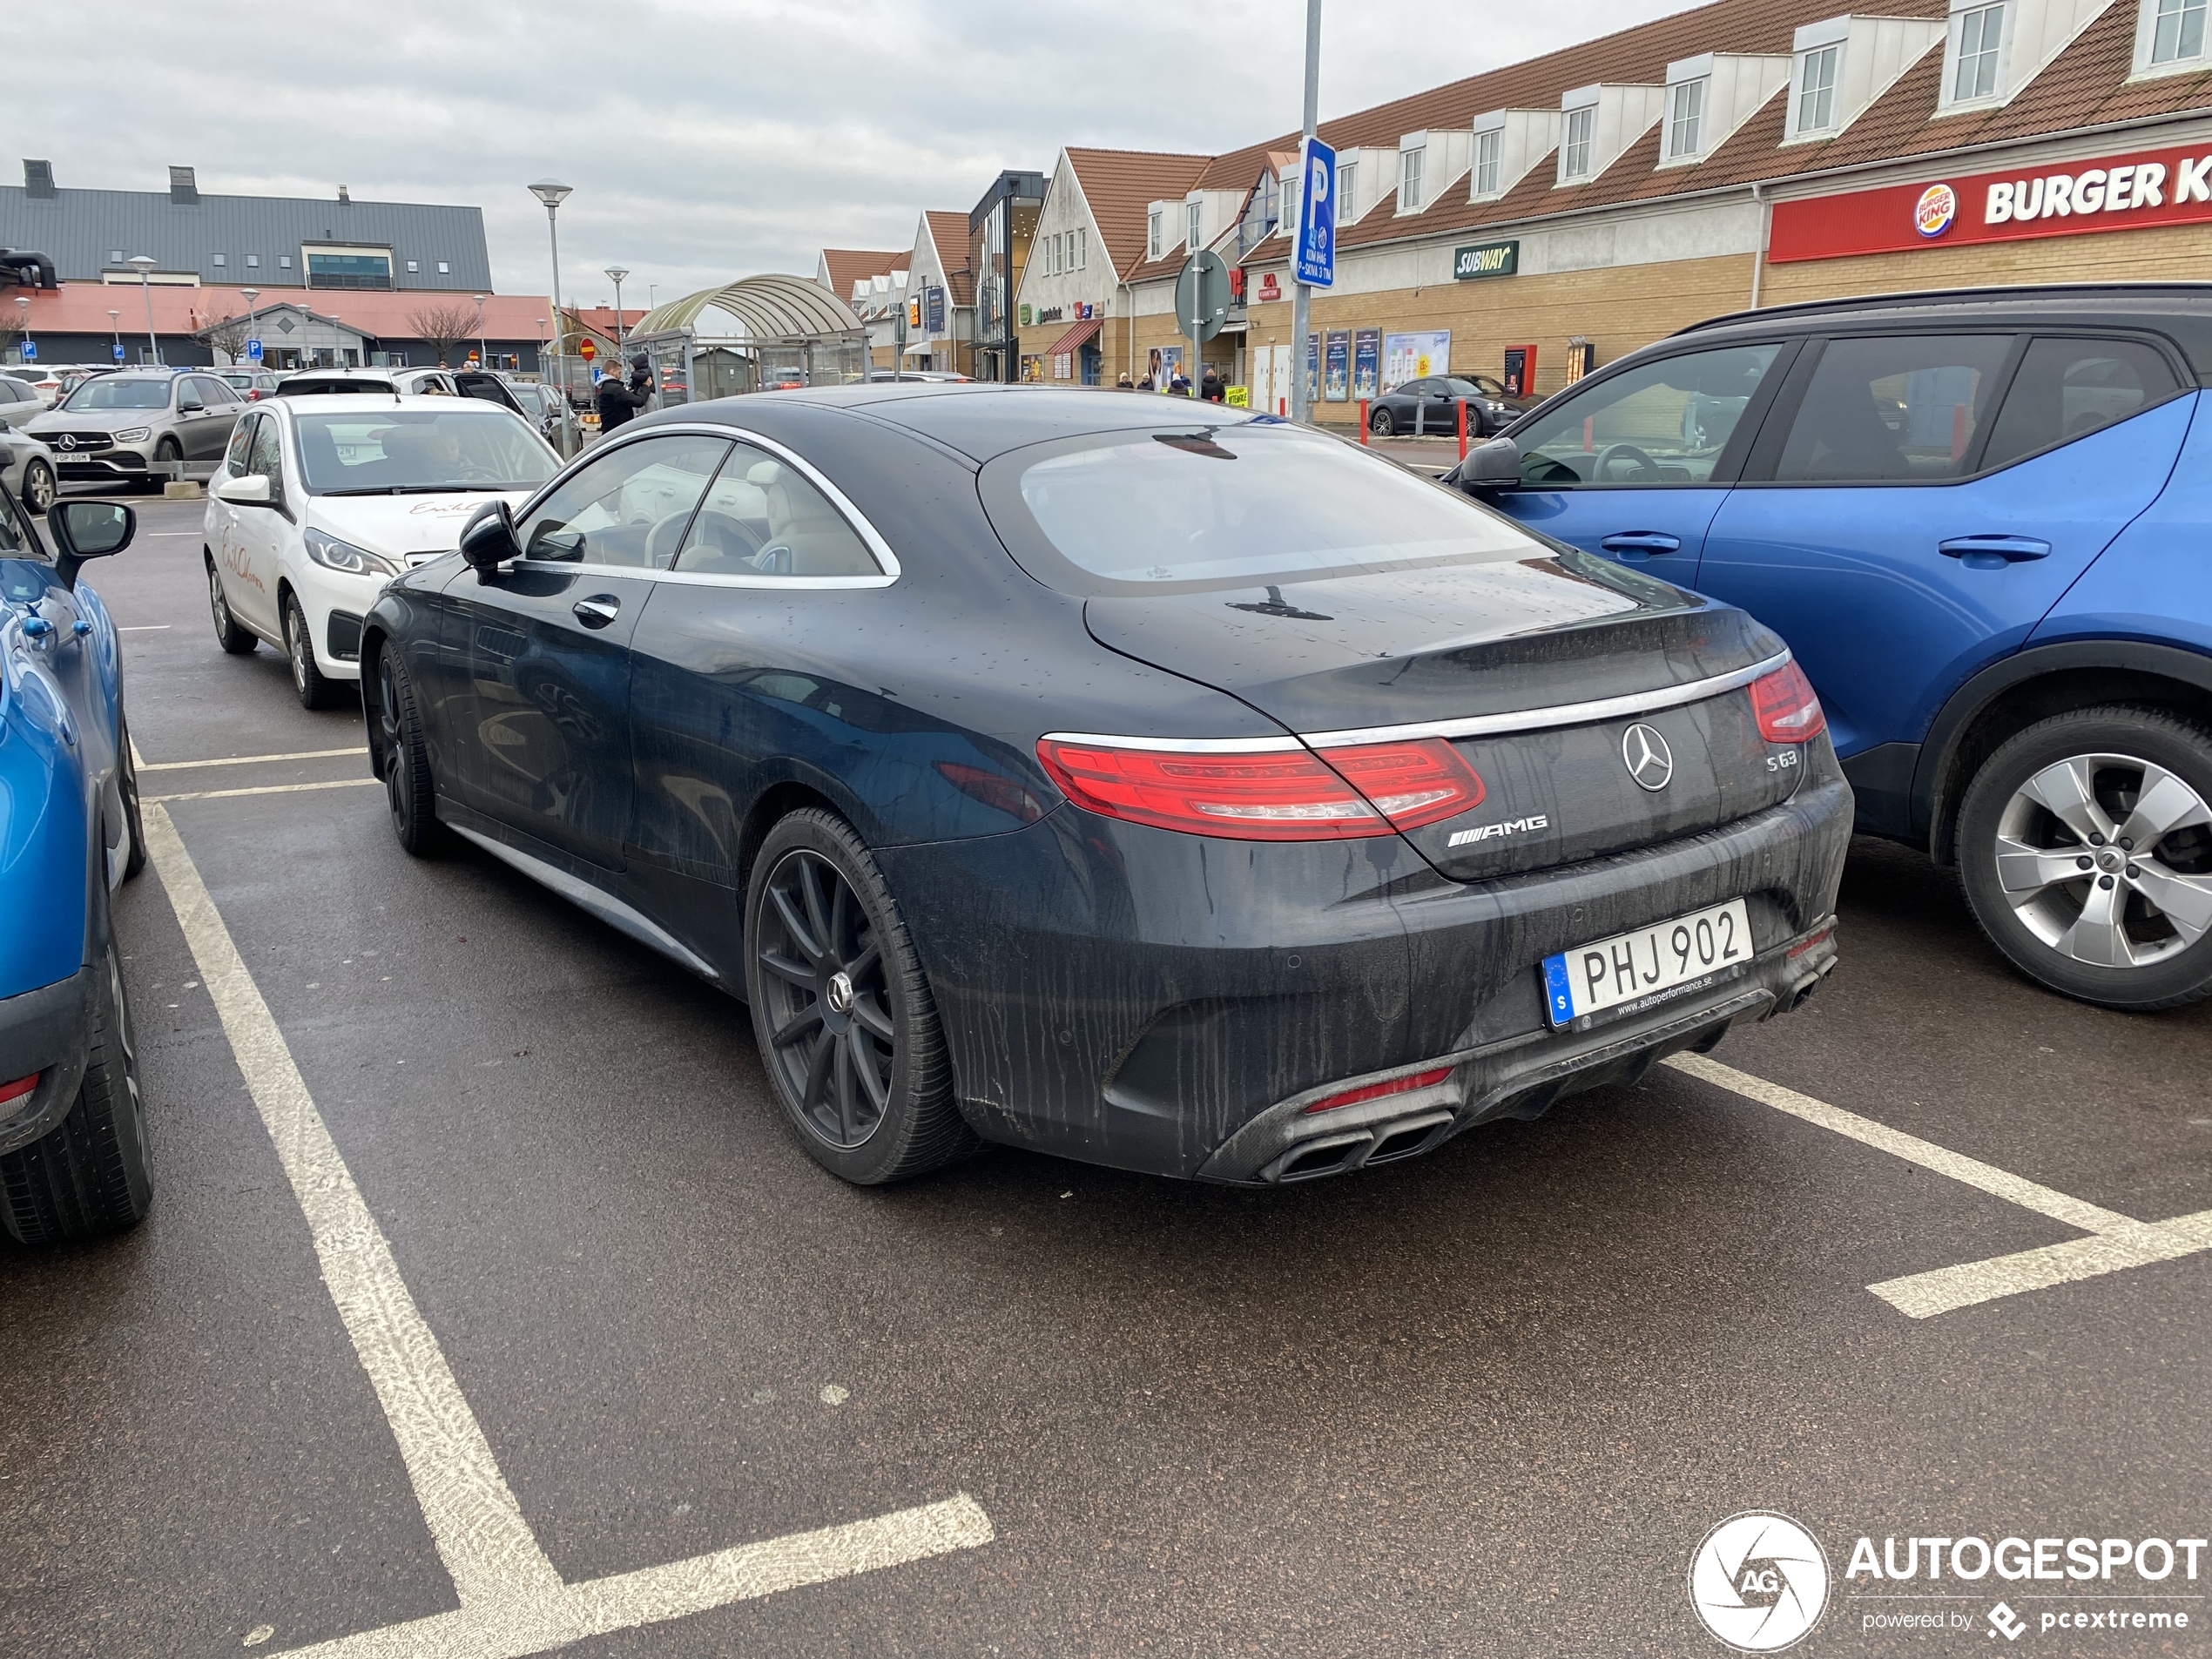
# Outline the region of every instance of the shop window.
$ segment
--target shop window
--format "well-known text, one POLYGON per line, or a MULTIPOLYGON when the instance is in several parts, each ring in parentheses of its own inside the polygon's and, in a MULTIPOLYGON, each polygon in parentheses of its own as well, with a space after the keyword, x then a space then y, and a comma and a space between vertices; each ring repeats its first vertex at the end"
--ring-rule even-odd
POLYGON ((1998 86, 2000 44, 2005 6, 1994 3, 1957 14, 1953 69, 1951 84, 1951 102, 1957 103, 1985 99, 1994 96, 1998 86))
POLYGON ((2138 50, 2138 68, 2155 68, 2193 64, 2205 56, 2206 0, 2144 0, 2144 12, 2138 50))
POLYGON ((1596 110, 1595 105, 1587 105, 1566 113, 1562 146, 1561 177, 1566 181, 1587 179, 1591 174, 1594 132, 1596 110))
POLYGON ((1642 487, 1703 485, 1709 482, 1736 434, 1741 416, 1778 355, 1778 345, 1764 344, 1677 354, 1615 374, 1559 403, 1530 429, 1516 434, 1524 484, 1549 489, 1581 484, 1630 484, 1642 487))
POLYGON ((1402 152, 1400 157, 1399 212, 1413 212, 1423 206, 1423 176, 1426 149, 1415 148, 1402 152))
POLYGON ((1840 43, 1804 53, 1800 56, 1795 132, 1801 135, 1825 132, 1835 126, 1836 92, 1842 49, 1840 43))
POLYGON ((1148 222, 1148 260, 1158 260, 1163 253, 1163 213, 1156 208, 1150 212, 1148 222))
POLYGON ((1985 416, 1998 369, 2012 348, 2012 337, 2000 335, 1917 336, 1837 340, 1828 343, 1791 428, 1774 475, 1779 482, 1861 483, 1939 481, 1963 475, 1985 416))
POLYGON ((1683 158, 1697 156, 1702 151, 1702 122, 1709 82, 1705 77, 1677 83, 1670 88, 1667 153, 1669 158, 1683 158))
POLYGON ((1494 130, 1476 134, 1474 171, 1475 195, 1483 197, 1494 196, 1500 193, 1502 143, 1502 131, 1494 130))

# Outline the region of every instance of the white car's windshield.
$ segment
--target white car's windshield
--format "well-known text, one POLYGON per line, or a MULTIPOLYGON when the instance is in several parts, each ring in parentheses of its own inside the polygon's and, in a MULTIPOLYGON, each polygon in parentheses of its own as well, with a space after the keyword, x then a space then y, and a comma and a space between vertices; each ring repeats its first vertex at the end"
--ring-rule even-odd
POLYGON ((533 488, 551 477, 558 460, 527 424, 507 410, 480 404, 434 410, 366 407, 356 412, 302 415, 298 421, 299 451, 310 495, 354 495, 452 492, 533 488))
POLYGON ((70 395, 64 407, 71 411, 165 408, 168 404, 172 382, 167 379, 137 378, 110 375, 86 381, 70 395))

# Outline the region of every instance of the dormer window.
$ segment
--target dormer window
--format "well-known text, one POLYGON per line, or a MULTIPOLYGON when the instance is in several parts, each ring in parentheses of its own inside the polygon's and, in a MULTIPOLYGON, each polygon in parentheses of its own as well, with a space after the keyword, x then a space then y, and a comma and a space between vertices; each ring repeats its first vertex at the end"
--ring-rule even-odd
POLYGON ((1669 90, 1669 99, 1667 154, 1669 158, 1689 158, 1700 154, 1705 102, 1710 81, 1703 78, 1677 83, 1669 90))
POLYGON ((2134 73, 2161 75, 2201 67, 2206 58, 2206 0, 2141 0, 2134 73))
POLYGON ((1473 192, 1477 198, 1499 195, 1504 137, 1502 129, 1493 129, 1475 134, 1473 192))
POLYGON ((1163 245, 1164 214, 1162 209, 1156 207, 1150 211, 1148 218, 1148 260, 1157 260, 1162 257, 1164 251, 1163 245))
POLYGON ((1399 207, 1401 212, 1414 211, 1423 205, 1422 185, 1425 148, 1412 148, 1402 151, 1400 156, 1399 207))
POLYGON ((1985 99, 1995 95, 1999 84, 2000 52, 2006 7, 2000 3, 1983 6, 1957 14, 1958 36, 1952 83, 1952 103, 1959 103, 1985 99))
POLYGON ((1356 221, 1358 215, 1358 200, 1359 164, 1356 154, 1349 158, 1339 158, 1337 169, 1336 187, 1339 221, 1346 223, 1356 221))
POLYGON ((1825 132, 1835 128, 1836 91, 1843 50, 1841 42, 1800 54, 1795 132, 1801 135, 1825 132))
POLYGON ((1198 200, 1186 203, 1186 248, 1194 253, 1202 246, 1203 203, 1198 200))
POLYGON ((1566 112, 1563 126, 1561 177, 1569 181, 1588 179, 1591 173, 1593 140, 1596 112, 1595 105, 1587 105, 1566 112))

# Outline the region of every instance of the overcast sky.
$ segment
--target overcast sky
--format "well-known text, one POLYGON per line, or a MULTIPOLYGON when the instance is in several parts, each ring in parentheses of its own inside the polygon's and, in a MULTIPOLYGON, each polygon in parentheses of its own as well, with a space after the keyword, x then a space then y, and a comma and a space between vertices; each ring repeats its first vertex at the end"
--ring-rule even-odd
MULTIPOLYGON (((472 204, 483 208, 497 289, 545 293, 549 279, 544 218, 524 186, 550 173, 576 187, 561 214, 564 300, 611 302, 604 266, 626 265, 625 303, 639 305, 765 269, 810 274, 821 246, 905 247, 921 208, 967 209, 1002 167, 1047 169, 1063 144, 1216 152, 1295 128, 1299 121, 1305 5, 1298 0, 672 0, 585 4, 566 0, 381 0, 376 5, 198 3, 186 6, 16 6, 7 24, 12 111, 36 118, 10 126, 22 152, 50 158, 62 186, 165 189, 167 165, 194 165, 202 192, 330 197, 344 183, 358 199, 472 204)), ((1335 116, 1681 9, 1680 0, 1597 0, 1540 6, 1441 0, 1325 0, 1321 115, 1335 116)))

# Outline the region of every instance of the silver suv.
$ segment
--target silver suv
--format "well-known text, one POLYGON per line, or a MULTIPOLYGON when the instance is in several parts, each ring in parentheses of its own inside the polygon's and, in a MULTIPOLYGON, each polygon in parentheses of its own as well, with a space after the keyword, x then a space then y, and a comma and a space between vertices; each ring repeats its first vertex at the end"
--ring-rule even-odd
POLYGON ((61 479, 158 483, 196 469, 205 474, 220 460, 246 401, 211 371, 126 371, 102 374, 83 383, 54 409, 32 419, 24 428, 53 453, 61 479))

